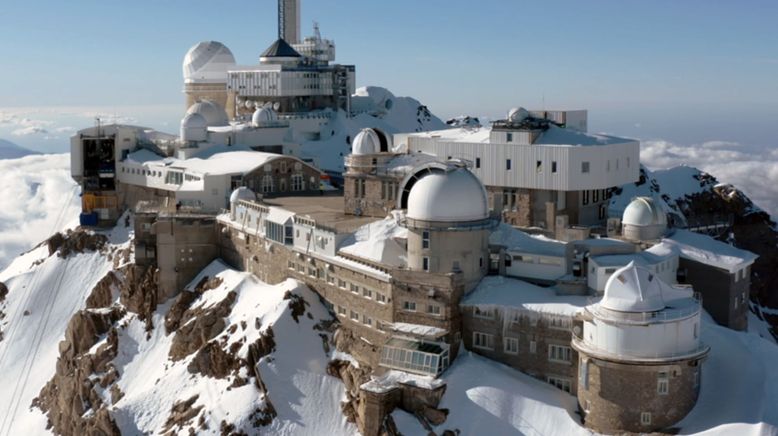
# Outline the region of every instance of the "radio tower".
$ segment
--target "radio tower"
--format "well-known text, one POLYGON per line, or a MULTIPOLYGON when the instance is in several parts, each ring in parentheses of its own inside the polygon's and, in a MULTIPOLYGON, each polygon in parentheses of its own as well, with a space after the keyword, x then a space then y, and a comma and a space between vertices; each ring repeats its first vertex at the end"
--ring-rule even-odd
POLYGON ((300 41, 300 0, 278 0, 278 37, 290 44, 298 44, 300 41))

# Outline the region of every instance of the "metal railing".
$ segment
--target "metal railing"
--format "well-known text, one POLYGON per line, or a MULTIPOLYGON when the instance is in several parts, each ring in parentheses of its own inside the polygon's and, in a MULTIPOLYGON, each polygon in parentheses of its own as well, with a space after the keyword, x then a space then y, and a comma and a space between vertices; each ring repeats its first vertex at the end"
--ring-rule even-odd
MULTIPOLYGON (((683 307, 676 307, 668 306, 659 311, 639 312, 623 312, 609 309, 601 306, 601 297, 588 297, 587 300, 588 305, 587 310, 593 315, 602 320, 628 324, 642 324, 668 322, 683 319, 694 315, 700 312, 702 304, 702 295, 698 292, 693 292, 691 301, 685 303, 683 307)), ((679 287, 690 287, 688 286, 676 286, 679 287)))

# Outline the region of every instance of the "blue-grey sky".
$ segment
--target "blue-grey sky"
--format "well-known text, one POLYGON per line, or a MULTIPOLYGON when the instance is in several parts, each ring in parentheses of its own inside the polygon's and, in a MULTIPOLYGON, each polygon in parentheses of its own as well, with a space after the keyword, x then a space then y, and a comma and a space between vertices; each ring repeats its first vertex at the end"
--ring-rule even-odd
MULTIPOLYGON (((339 62, 356 64, 358 85, 383 85, 399 95, 413 95, 442 117, 464 114, 498 116, 511 106, 590 109, 591 129, 644 138, 660 138, 689 143, 720 140, 768 143, 771 137, 764 124, 778 118, 778 1, 725 1, 593 1, 445 0, 339 1, 302 0, 302 34, 309 35, 313 20, 319 21, 323 35, 336 40, 339 62)), ((181 60, 188 48, 200 40, 217 39, 231 48, 240 64, 251 64, 276 36, 276 2, 272 0, 236 0, 232 2, 191 0, 75 1, 47 0, 3 0, 0 16, 0 52, 4 57, 0 71, 0 107, 49 106, 123 107, 137 105, 183 105, 181 60)), ((173 125, 179 115, 174 111, 156 125, 173 125)))

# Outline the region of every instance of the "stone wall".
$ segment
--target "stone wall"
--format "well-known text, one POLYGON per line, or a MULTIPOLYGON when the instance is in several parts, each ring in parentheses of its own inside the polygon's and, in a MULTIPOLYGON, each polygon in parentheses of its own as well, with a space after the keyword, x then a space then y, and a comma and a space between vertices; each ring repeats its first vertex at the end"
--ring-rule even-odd
POLYGON ((159 217, 153 227, 153 231, 156 236, 157 242, 156 252, 159 271, 159 301, 174 296, 184 288, 204 268, 218 256, 215 218, 211 216, 174 216, 172 217, 159 217))
POLYGON ((518 322, 513 321, 512 313, 504 309, 496 311, 493 319, 486 319, 475 316, 475 306, 462 306, 462 337, 465 347, 471 351, 512 367, 544 381, 550 376, 564 379, 570 382, 570 393, 575 394, 577 387, 577 352, 570 347, 572 336, 570 328, 552 328, 547 318, 538 313, 532 314, 526 312, 518 318, 518 322), (549 360, 549 348, 551 344, 566 346, 571 348, 571 360, 568 364, 549 360), (494 346, 492 350, 474 347, 474 332, 486 333, 494 337, 494 346), (518 338, 518 351, 515 355, 505 351, 505 338, 518 338), (533 353, 531 342, 535 343, 533 353))
POLYGON ((698 361, 684 361, 662 365, 617 363, 592 358, 581 354, 579 366, 587 365, 588 379, 579 381, 578 398, 586 426, 598 432, 608 433, 635 432, 653 432, 669 427, 681 420, 693 407, 697 399, 700 366, 698 361), (660 372, 666 374, 668 381, 668 394, 658 394, 658 379, 660 372), (650 413, 650 424, 641 423, 641 416, 643 412, 650 413))
POLYGON ((321 172, 315 168, 304 164, 293 158, 284 157, 272 161, 254 170, 243 177, 242 184, 257 193, 269 198, 279 195, 287 196, 292 195, 309 195, 320 192, 320 182, 321 172), (302 190, 292 191, 292 175, 302 175, 304 185, 302 190), (272 175, 272 190, 263 191, 263 180, 266 175, 272 175))

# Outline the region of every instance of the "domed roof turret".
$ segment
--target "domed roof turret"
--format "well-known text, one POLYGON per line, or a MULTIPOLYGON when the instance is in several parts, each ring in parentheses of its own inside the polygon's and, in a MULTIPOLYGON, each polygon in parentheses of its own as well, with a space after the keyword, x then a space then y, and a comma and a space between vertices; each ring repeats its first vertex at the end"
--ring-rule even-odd
POLYGON ((231 193, 230 198, 230 203, 234 203, 240 200, 255 201, 257 197, 255 193, 250 189, 246 187, 238 187, 231 193))
POLYGON ((252 118, 252 124, 255 126, 259 126, 274 122, 278 120, 278 116, 274 110, 268 107, 260 107, 253 113, 252 118))
POLYGON ((365 128, 357 134, 352 143, 352 154, 357 155, 361 155, 374 154, 380 152, 380 139, 376 131, 371 128, 365 128))
POLYGON ((203 41, 192 47, 186 54, 182 66, 185 83, 227 83, 227 70, 236 65, 235 59, 232 53, 226 46, 219 42, 213 41, 203 41))
POLYGON ((229 124, 228 116, 224 108, 220 105, 210 100, 202 100, 192 105, 187 111, 187 114, 200 114, 206 120, 207 126, 212 127, 221 126, 225 126, 229 124))
POLYGON ((663 310, 666 306, 662 294, 662 284, 658 277, 645 268, 637 266, 634 262, 630 262, 628 265, 616 271, 609 279, 606 284, 603 297, 599 304, 602 308, 620 312, 653 312, 663 310))
POLYGON ((522 107, 514 108, 510 109, 507 116, 508 121, 514 123, 518 123, 529 117, 529 113, 526 109, 522 107))
POLYGON ((484 187, 478 178, 465 168, 460 167, 446 171, 433 172, 424 176, 412 186, 408 198, 407 218, 419 220, 451 222, 478 221, 488 218, 488 208, 487 195, 484 187))
POLYGON ((665 213, 653 198, 649 197, 636 197, 625 209, 622 219, 622 224, 637 226, 667 226, 667 218, 665 213))
POLYGON ((182 140, 187 142, 192 141, 196 142, 207 140, 207 120, 199 113, 189 113, 182 119, 180 127, 180 135, 182 140))

